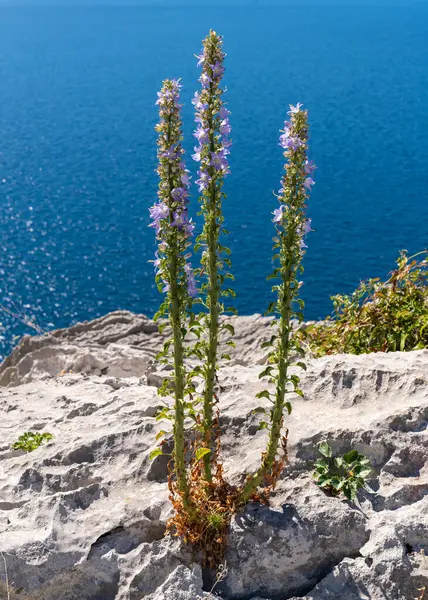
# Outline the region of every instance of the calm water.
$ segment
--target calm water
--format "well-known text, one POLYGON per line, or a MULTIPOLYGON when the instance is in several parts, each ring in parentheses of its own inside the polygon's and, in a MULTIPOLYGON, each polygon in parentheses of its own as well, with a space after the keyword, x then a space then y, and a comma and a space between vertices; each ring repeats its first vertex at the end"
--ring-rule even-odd
MULTIPOLYGON (((302 101, 311 113, 311 156, 319 167, 309 211, 316 231, 309 237, 304 289, 307 318, 317 318, 331 311, 331 294, 350 291, 362 278, 386 274, 392 267, 400 247, 415 252, 428 245, 428 5, 418 7, 222 9, 90 8, 0 8, 0 283, 2 304, 12 301, 37 317, 42 327, 62 326, 122 307, 152 315, 159 301, 152 279, 153 232, 148 225, 148 208, 155 198, 155 96, 163 77, 183 78, 187 148, 191 149, 192 112, 190 102, 199 76, 193 56, 210 26, 224 34, 227 59, 228 100, 232 115, 234 144, 225 210, 236 275, 237 306, 242 314, 264 311, 268 301, 272 227, 270 221, 283 163, 277 137, 289 102, 302 101)), ((4 316, 4 344, 23 329, 4 316)))

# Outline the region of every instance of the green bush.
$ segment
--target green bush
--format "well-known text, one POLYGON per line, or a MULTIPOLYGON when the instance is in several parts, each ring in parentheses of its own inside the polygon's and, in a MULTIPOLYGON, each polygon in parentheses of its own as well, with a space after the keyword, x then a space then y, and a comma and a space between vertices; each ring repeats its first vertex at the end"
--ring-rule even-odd
POLYGON ((300 339, 306 341, 313 355, 317 357, 328 354, 345 353, 358 354, 378 352, 410 351, 428 347, 428 250, 411 257, 403 249, 397 262, 397 268, 391 273, 386 281, 374 278, 362 283, 351 295, 337 295, 332 298, 334 305, 334 313, 332 318, 327 318, 325 322, 312 325, 297 334, 300 339), (426 257, 422 260, 418 259, 422 255, 426 257))
POLYGON ((52 434, 46 432, 44 433, 40 433, 26 432, 18 438, 18 440, 12 444, 12 449, 17 450, 23 450, 26 452, 31 452, 35 450, 44 443, 49 441, 53 438, 52 434))

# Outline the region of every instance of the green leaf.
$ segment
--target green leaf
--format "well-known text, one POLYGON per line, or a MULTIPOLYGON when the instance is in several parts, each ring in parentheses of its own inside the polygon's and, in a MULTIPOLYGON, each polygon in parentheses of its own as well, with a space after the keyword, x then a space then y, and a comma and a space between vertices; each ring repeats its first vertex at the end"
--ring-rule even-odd
POLYGON ((319 444, 318 449, 321 454, 327 458, 331 458, 332 456, 332 451, 330 446, 325 442, 323 442, 319 444))
POLYGON ((343 486, 345 482, 346 481, 341 480, 338 476, 334 476, 331 480, 331 483, 335 490, 340 490, 343 486))
POLYGON ((264 421, 260 422, 260 423, 258 427, 258 431, 259 430, 267 429, 268 427, 268 423, 264 421))
POLYGON ((262 391, 261 391, 256 394, 256 398, 266 398, 269 400, 270 400, 271 394, 268 390, 264 390, 262 391))
POLYGON ((361 478, 365 479, 365 478, 369 477, 372 472, 372 468, 366 467, 367 468, 362 468, 358 474, 361 478))
POLYGON ((156 435, 156 440, 158 440, 164 436, 165 436, 167 432, 163 430, 159 431, 156 435))
POLYGON ((232 334, 230 335, 235 335, 235 331, 234 326, 228 323, 224 323, 222 327, 227 330, 232 334))
POLYGON ((317 484, 322 487, 330 486, 331 484, 331 478, 327 475, 320 475, 317 480, 317 484))
POLYGON ((343 455, 343 458, 346 463, 349 464, 353 462, 358 459, 359 454, 357 450, 352 450, 347 453, 343 455))
POLYGON ((292 411, 292 406, 290 402, 286 402, 284 405, 287 410, 288 414, 290 415, 292 411))
POLYGON ((274 367, 270 366, 268 366, 259 374, 258 378, 260 379, 264 377, 272 375, 271 374, 273 370, 274 372, 274 367))
POLYGON ((253 414, 266 414, 266 409, 262 407, 257 407, 250 412, 253 414))
POLYGON ((297 362, 296 365, 297 366, 301 368, 305 371, 307 371, 307 365, 305 363, 301 362, 297 362))
POLYGON ((202 448, 198 448, 196 452, 196 459, 199 460, 205 456, 206 455, 211 453, 211 451, 210 449, 205 447, 200 447, 202 448))
POLYGON ((162 455, 163 453, 161 448, 156 448, 150 453, 149 458, 151 460, 155 459, 158 456, 162 455))

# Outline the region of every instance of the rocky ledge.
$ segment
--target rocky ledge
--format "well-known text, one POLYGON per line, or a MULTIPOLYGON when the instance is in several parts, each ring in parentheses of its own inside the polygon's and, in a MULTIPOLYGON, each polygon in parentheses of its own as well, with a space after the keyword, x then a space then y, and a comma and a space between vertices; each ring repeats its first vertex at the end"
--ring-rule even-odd
MULTIPOLYGON (((170 509, 167 486, 167 466, 163 458, 148 460, 161 426, 153 418, 160 404, 156 391, 162 379, 153 359, 162 341, 154 324, 144 316, 119 311, 102 318, 40 337, 26 337, 0 367, 0 408, 2 419, 0 445, 0 599, 5 600, 215 600, 281 600, 301 598, 315 600, 409 600, 424 597, 424 587, 428 587, 428 454, 428 351, 353 356, 339 355, 310 360, 301 384, 306 398, 295 398, 293 414, 289 418, 289 461, 269 507, 250 505, 231 522, 224 578, 215 585, 214 574, 202 569, 187 546, 163 534, 170 509), (374 468, 371 484, 376 494, 360 493, 359 506, 324 494, 311 480, 318 441, 329 440, 336 453, 355 448, 370 458, 374 468), (11 450, 11 443, 25 431, 52 432, 53 441, 28 454, 11 450)), ((235 484, 258 465, 266 434, 259 430, 253 410, 265 402, 254 397, 263 385, 257 378, 265 358, 259 342, 270 336, 269 320, 256 316, 234 318, 237 346, 229 365, 221 370, 222 445, 226 475, 235 484)))

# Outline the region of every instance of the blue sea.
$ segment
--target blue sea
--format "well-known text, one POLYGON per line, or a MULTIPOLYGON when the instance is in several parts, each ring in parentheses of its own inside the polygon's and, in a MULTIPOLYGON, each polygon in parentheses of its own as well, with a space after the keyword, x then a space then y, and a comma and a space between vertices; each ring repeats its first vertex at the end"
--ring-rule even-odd
MULTIPOLYGON (((227 56, 225 80, 234 140, 224 208, 236 278, 237 306, 241 315, 264 311, 272 295, 266 277, 271 271, 272 219, 283 163, 278 137, 290 103, 303 102, 310 116, 311 157, 317 165, 316 184, 308 209, 315 230, 308 239, 303 288, 307 320, 331 313, 331 294, 351 291, 364 278, 387 275, 402 247, 414 253, 428 245, 428 4, 408 2, 405 6, 327 6, 321 1, 312 7, 233 6, 233 0, 227 6, 182 8, 103 6, 21 6, 0 4, 0 303, 13 313, 33 317, 42 328, 52 328, 95 317, 120 307, 152 315, 161 301, 153 281, 152 257, 155 249, 153 230, 148 228, 148 208, 156 198, 156 93, 164 78, 182 77, 186 147, 192 172, 193 118, 190 100, 198 85, 195 55, 210 27, 223 34, 227 56)), ((7 312, 1 316, 3 353, 15 337, 27 330, 7 312)), ((193 211, 197 210, 197 193, 193 189, 193 211)))

